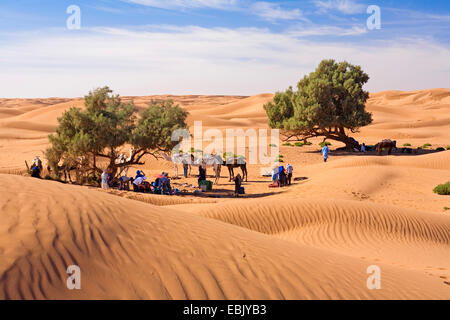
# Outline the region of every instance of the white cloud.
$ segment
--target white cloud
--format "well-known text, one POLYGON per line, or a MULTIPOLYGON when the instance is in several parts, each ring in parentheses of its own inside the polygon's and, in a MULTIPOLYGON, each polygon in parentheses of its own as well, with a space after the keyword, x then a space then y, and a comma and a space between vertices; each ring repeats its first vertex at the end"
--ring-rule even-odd
POLYGON ((153 7, 167 9, 175 9, 198 8, 204 8, 225 9, 229 9, 233 7, 237 4, 238 0, 122 0, 124 1, 137 4, 153 7))
POLYGON ((345 14, 352 14, 363 13, 366 8, 365 6, 352 0, 319 0, 314 2, 321 12, 326 12, 335 10, 345 14))
POLYGON ((271 22, 274 22, 278 20, 292 20, 296 19, 306 21, 302 13, 299 9, 294 9, 290 10, 284 9, 278 4, 270 2, 261 1, 253 2, 238 0, 168 0, 164 1, 158 0, 123 0, 123 1, 152 7, 175 10, 194 9, 199 9, 203 8, 210 9, 215 9, 233 11, 238 11, 252 14, 271 22))
POLYGON ((290 29, 289 33, 294 36, 300 37, 317 36, 341 36, 339 37, 348 36, 354 36, 366 34, 369 31, 365 28, 360 26, 354 26, 350 28, 344 28, 332 26, 312 26, 307 28, 294 28, 290 29))
POLYGON ((299 9, 286 10, 281 8, 281 6, 277 4, 268 2, 255 2, 251 7, 252 13, 260 17, 269 21, 282 20, 295 20, 293 19, 302 20, 306 20, 302 13, 299 9))
POLYGON ((411 90, 446 86, 450 77, 448 65, 449 49, 432 41, 416 40, 382 41, 368 44, 336 43, 326 43, 301 39, 291 32, 275 33, 267 29, 240 29, 163 26, 150 26, 140 30, 107 28, 85 29, 80 32, 61 32, 46 30, 32 35, 20 34, 3 43, 0 49, 0 85, 2 97, 82 96, 94 87, 108 85, 122 95, 140 95, 164 93, 181 94, 239 94, 248 95, 285 89, 294 84, 304 75, 314 70, 320 61, 325 58, 344 60, 360 65, 372 77, 367 88, 372 91, 392 89, 411 90))

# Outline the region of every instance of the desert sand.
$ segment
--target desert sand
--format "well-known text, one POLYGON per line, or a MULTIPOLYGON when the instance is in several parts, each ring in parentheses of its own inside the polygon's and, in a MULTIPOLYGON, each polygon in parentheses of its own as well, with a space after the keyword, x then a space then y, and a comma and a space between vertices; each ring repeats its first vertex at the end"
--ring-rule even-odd
MULTIPOLYGON (((280 152, 294 168, 294 177, 307 177, 288 188, 268 189, 269 179, 260 175, 261 165, 249 165, 249 181, 244 184, 246 195, 238 200, 231 196, 234 185, 228 182, 228 172, 223 168, 220 182, 209 196, 159 196, 73 185, 26 177, 24 161, 42 154, 48 143, 47 135, 55 131, 58 116, 72 106, 83 107, 82 98, 70 99, 49 98, 45 99, 0 99, 0 299, 450 299, 450 210, 450 198, 432 193, 434 186, 450 181, 450 151, 382 156, 331 152, 329 164, 322 162, 317 139, 312 139, 312 146, 296 147, 280 146, 280 152), (68 290, 66 285, 68 265, 80 265, 82 290, 68 290), (381 290, 367 289, 367 268, 373 264, 381 269, 381 290)), ((358 141, 373 144, 385 138, 397 140, 399 147, 408 142, 415 148, 430 142, 433 148, 450 146, 450 89, 434 89, 410 92, 389 91, 372 94, 366 108, 373 113, 374 123, 354 135, 358 141)), ((173 99, 190 112, 189 124, 202 119, 204 128, 268 128, 263 105, 272 99, 272 93, 252 97, 230 96, 166 96, 122 97, 142 108, 152 99, 173 99)), ((150 176, 165 171, 173 173, 173 164, 149 157, 141 168, 150 176)), ((196 176, 173 181, 178 186, 195 183, 196 176)), ((332 150, 341 146, 333 141, 332 150)))

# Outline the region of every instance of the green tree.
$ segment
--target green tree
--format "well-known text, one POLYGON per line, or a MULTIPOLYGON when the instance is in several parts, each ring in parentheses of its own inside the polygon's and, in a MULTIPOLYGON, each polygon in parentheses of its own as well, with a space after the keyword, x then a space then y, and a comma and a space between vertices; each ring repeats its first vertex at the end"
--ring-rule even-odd
POLYGON ((118 95, 113 95, 111 90, 107 86, 90 92, 85 98, 85 109, 72 108, 64 113, 58 120, 59 124, 55 133, 49 136, 50 146, 45 153, 50 166, 56 169, 61 162, 73 163, 73 160, 82 157, 88 165, 87 171, 95 175, 103 171, 98 165, 99 161, 112 170, 114 176, 121 168, 133 165, 142 165, 144 156, 149 155, 157 156, 158 151, 169 151, 179 142, 171 140, 172 131, 179 129, 187 129, 186 120, 188 113, 170 100, 162 102, 151 101, 148 108, 139 114, 133 102, 123 103, 118 95), (135 151, 130 159, 122 163, 116 163, 122 148, 127 145, 133 147, 135 151))
POLYGON ((323 60, 315 71, 306 76, 298 83, 296 92, 291 87, 284 92, 277 92, 272 102, 267 103, 264 107, 268 116, 270 127, 280 129, 282 134, 286 137, 285 141, 305 141, 309 138, 316 137, 324 137, 324 141, 328 139, 343 142, 348 147, 352 147, 352 139, 348 136, 348 132, 356 133, 359 128, 372 123, 372 115, 365 110, 365 104, 370 94, 362 89, 370 77, 362 71, 361 67, 344 62, 339 63, 332 60, 323 60))

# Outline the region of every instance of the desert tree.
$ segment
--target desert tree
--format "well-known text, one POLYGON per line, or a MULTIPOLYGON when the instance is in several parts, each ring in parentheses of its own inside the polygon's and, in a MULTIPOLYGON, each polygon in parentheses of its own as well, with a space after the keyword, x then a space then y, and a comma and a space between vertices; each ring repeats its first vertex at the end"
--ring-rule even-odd
POLYGON ((171 150, 179 142, 171 140, 171 134, 174 130, 187 128, 186 119, 189 113, 170 100, 160 102, 151 101, 146 109, 139 113, 133 102, 124 103, 118 95, 113 95, 111 90, 107 86, 90 92, 84 98, 85 108, 72 108, 64 113, 58 120, 58 126, 55 133, 49 136, 50 146, 46 151, 46 157, 51 167, 57 168, 60 163, 66 161, 70 162, 84 159, 84 163, 88 166, 87 170, 92 174, 98 176, 105 167, 110 168, 114 175, 122 168, 134 165, 144 165, 144 156, 149 155, 157 157, 158 152, 171 150), (135 151, 127 161, 116 162, 124 146, 132 146, 135 151), (101 162, 103 167, 98 166, 101 162))
POLYGON ((349 148, 353 146, 353 140, 349 137, 349 133, 355 133, 362 127, 372 123, 372 114, 366 111, 365 105, 370 93, 364 91, 363 86, 368 82, 369 77, 360 67, 344 62, 337 62, 333 60, 323 60, 315 71, 304 77, 297 85, 297 91, 291 87, 284 92, 277 92, 272 102, 267 103, 264 107, 269 119, 269 127, 280 129, 286 141, 305 141, 310 138, 317 137, 323 137, 325 142, 328 139, 342 142, 349 148))

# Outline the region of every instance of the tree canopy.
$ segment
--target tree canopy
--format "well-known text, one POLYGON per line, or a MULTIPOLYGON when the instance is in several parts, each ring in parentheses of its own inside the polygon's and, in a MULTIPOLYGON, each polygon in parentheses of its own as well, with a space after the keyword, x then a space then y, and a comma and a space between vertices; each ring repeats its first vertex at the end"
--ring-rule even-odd
POLYGON ((364 91, 363 86, 368 82, 369 77, 360 67, 344 62, 337 62, 333 60, 323 60, 315 71, 304 77, 298 84, 296 91, 291 87, 284 92, 277 92, 272 102, 267 103, 264 107, 268 116, 270 128, 279 128, 288 141, 303 140, 314 137, 324 137, 324 140, 329 139, 344 142, 348 147, 352 145, 352 139, 348 136, 348 132, 357 132, 359 128, 372 123, 372 115, 365 110, 365 104, 369 96, 368 92, 364 91))
POLYGON ((143 158, 146 154, 155 156, 158 151, 168 152, 180 142, 171 140, 172 131, 179 129, 187 129, 186 120, 188 113, 170 100, 160 102, 154 101, 150 102, 149 106, 139 114, 134 102, 124 103, 118 95, 113 95, 111 90, 107 87, 103 87, 90 92, 84 97, 85 109, 72 108, 64 113, 58 120, 59 124, 55 134, 50 134, 49 139, 51 145, 46 152, 46 157, 51 167, 57 168, 59 163, 80 158, 88 159, 88 169, 92 174, 101 173, 104 168, 98 166, 98 162, 111 169, 114 175, 120 168, 144 164, 143 158), (116 163, 124 146, 133 146, 134 152, 130 158, 122 162, 116 163))

